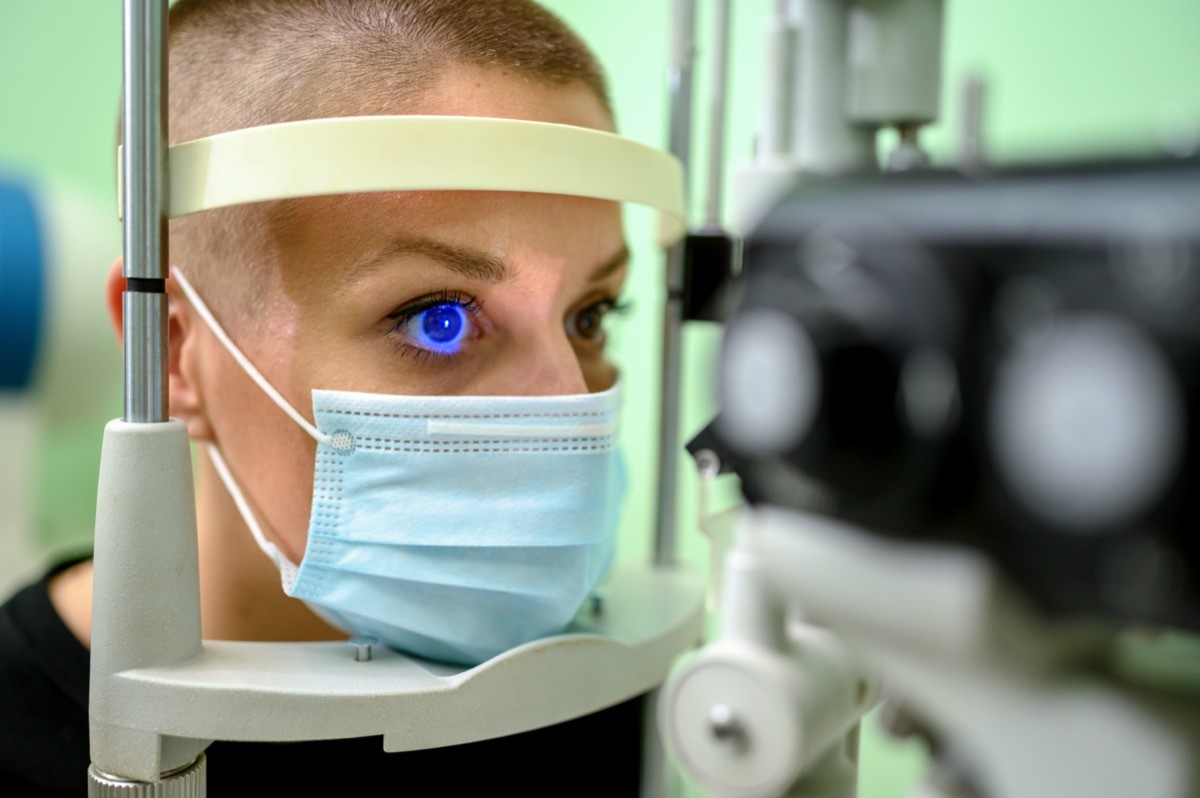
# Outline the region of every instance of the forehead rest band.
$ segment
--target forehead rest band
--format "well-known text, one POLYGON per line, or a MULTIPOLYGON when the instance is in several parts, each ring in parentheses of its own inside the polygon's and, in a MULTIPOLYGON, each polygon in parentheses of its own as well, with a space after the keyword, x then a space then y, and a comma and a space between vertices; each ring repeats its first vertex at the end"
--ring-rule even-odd
POLYGON ((685 232, 683 169, 679 161, 669 154, 621 136, 588 128, 523 120, 442 116, 364 116, 283 123, 227 132, 169 147, 167 216, 173 218, 215 208, 280 199, 379 191, 476 190, 552 193, 645 205, 660 211, 660 241, 665 244, 676 242, 685 232))

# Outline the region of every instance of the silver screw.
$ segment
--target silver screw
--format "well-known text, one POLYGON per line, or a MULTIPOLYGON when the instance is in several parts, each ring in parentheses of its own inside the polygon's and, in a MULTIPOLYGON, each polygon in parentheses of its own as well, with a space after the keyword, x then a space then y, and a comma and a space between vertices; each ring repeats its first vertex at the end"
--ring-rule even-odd
POLYGON ((747 746, 747 733, 744 727, 733 711, 727 704, 722 703, 711 706, 709 713, 709 725, 712 735, 720 742, 738 752, 744 751, 747 746))
POLYGON ((930 157, 921 147, 919 141, 920 124, 908 123, 896 126, 899 138, 896 146, 889 154, 885 169, 889 172, 904 172, 928 168, 930 164, 930 157))
POLYGON ((709 449, 704 449, 697 452, 694 456, 695 464, 701 478, 706 479, 715 479, 719 474, 721 466, 721 462, 719 456, 713 451, 709 449))
POLYGON ((369 636, 355 636, 349 639, 348 643, 354 650, 354 655, 355 661, 362 662, 373 660, 373 647, 380 642, 377 638, 369 636))

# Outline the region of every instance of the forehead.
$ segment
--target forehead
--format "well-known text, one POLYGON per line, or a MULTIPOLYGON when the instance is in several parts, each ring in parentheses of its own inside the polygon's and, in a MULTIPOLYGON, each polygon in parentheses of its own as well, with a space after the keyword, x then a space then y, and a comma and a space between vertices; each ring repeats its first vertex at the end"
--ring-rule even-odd
MULTIPOLYGON (((290 294, 303 282, 328 288, 345 278, 347 267, 386 252, 398 241, 420 237, 481 252, 500 260, 518 259, 533 250, 562 262, 602 262, 624 248, 619 204, 586 198, 511 192, 467 191, 367 193, 275 202, 268 213, 272 244, 290 294)), ((446 70, 410 110, 413 114, 471 116, 522 119, 613 131, 612 119, 600 99, 583 83, 556 85, 530 79, 513 71, 462 66, 446 70)), ((385 109, 382 101, 350 110, 350 114, 379 113, 385 109)))
POLYGON ((542 81, 512 70, 457 64, 445 69, 413 106, 412 114, 455 115, 521 119, 579 126, 614 132, 615 128, 611 115, 590 87, 581 82, 558 84, 542 81))

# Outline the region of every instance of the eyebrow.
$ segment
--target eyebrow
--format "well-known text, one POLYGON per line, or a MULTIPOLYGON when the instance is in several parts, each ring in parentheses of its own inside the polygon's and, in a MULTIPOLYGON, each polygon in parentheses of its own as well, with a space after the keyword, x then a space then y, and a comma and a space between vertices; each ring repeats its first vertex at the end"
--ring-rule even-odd
POLYGON ((590 277, 589 282, 601 282, 609 277, 620 269, 628 265, 630 258, 630 252, 627 245, 622 245, 621 249, 610 258, 598 266, 593 272, 590 277))
POLYGON ((501 259, 479 250, 454 245, 428 238, 416 236, 402 236, 391 240, 383 247, 353 265, 347 278, 350 283, 361 282, 379 269, 383 264, 398 257, 416 255, 427 257, 470 279, 499 284, 513 277, 513 270, 501 259))
MULTIPOLYGON (((512 279, 514 271, 505 261, 480 250, 458 246, 428 238, 416 236, 403 236, 392 239, 383 247, 352 266, 347 279, 352 284, 363 281, 389 261, 399 257, 415 255, 427 257, 468 278, 496 284, 512 279)), ((628 264, 631 253, 625 244, 621 249, 593 270, 588 282, 601 282, 628 264)))

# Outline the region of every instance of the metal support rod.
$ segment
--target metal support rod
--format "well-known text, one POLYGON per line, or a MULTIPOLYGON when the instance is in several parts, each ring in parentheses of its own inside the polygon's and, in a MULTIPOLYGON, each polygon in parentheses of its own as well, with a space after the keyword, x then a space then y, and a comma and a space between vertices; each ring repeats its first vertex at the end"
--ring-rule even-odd
MULTIPOLYGON (((671 248, 667 256, 667 292, 663 321, 658 490, 654 561, 660 565, 672 565, 676 562, 677 539, 677 473, 680 448, 680 384, 682 345, 684 247, 681 242, 671 248)), ((671 152, 682 161, 686 176, 690 163, 696 0, 675 0, 673 11, 671 62, 669 69, 669 140, 671 152)))
POLYGON ((977 173, 986 169, 986 158, 983 139, 983 129, 986 95, 986 86, 981 75, 971 74, 963 83, 961 100, 963 108, 958 157, 958 167, 966 173, 977 173))
POLYGON ((168 272, 165 202, 167 136, 166 109, 166 42, 167 0, 124 0, 122 151, 124 242, 124 275, 128 279, 124 304, 125 420, 136 424, 167 421, 166 315, 165 280, 168 272))
POLYGON ((755 151, 755 160, 768 162, 788 154, 792 139, 794 92, 794 72, 796 61, 796 44, 799 33, 792 0, 775 0, 764 43, 766 66, 764 72, 762 114, 755 151))
POLYGON ((680 414, 683 302, 682 276, 684 269, 684 245, 680 243, 673 246, 667 254, 667 266, 668 294, 664 310, 662 346, 658 491, 657 496, 657 517, 654 550, 654 562, 659 565, 674 565, 677 560, 677 482, 679 452, 682 445, 680 430, 680 414))
POLYGON ((728 56, 730 33, 730 0, 715 0, 712 40, 712 95, 710 107, 710 132, 708 162, 708 187, 706 201, 705 226, 712 229, 723 228, 721 217, 724 192, 725 131, 726 123, 726 105, 728 78, 728 56))

